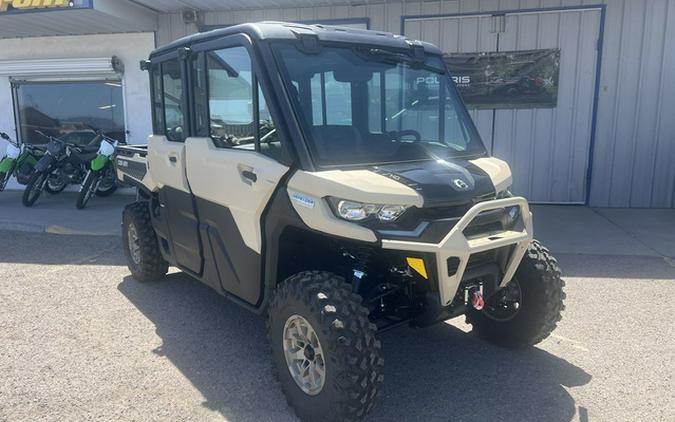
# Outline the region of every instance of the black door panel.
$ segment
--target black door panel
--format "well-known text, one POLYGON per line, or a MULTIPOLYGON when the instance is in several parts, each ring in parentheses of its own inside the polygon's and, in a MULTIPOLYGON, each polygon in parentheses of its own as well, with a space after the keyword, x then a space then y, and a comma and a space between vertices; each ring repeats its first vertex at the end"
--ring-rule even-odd
POLYGON ((204 248, 209 248, 215 258, 216 267, 222 287, 227 292, 236 296, 253 305, 257 304, 261 291, 261 255, 246 246, 242 237, 229 209, 225 207, 200 198, 196 198, 198 212, 202 226, 206 226, 206 230, 209 239, 203 239, 204 248))
POLYGON ((162 209, 168 216, 168 224, 176 262, 180 266, 196 274, 201 274, 202 270, 202 254, 201 243, 199 237, 199 227, 198 220, 195 213, 193 200, 191 194, 183 191, 166 186, 160 190, 160 203, 169 205, 162 209))

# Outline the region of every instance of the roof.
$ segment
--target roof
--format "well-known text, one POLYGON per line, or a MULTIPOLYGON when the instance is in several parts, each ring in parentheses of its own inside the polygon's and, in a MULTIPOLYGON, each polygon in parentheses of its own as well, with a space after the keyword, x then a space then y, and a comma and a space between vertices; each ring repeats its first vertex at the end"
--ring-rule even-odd
POLYGON ((246 23, 195 34, 184 37, 159 48, 152 52, 151 57, 157 56, 174 50, 181 47, 187 47, 202 41, 217 39, 230 35, 243 33, 255 40, 294 40, 304 35, 316 35, 320 41, 366 44, 395 49, 408 49, 412 44, 419 45, 424 48, 425 52, 433 54, 441 54, 440 49, 429 43, 386 32, 344 27, 315 24, 311 25, 283 22, 262 22, 258 23, 246 23))

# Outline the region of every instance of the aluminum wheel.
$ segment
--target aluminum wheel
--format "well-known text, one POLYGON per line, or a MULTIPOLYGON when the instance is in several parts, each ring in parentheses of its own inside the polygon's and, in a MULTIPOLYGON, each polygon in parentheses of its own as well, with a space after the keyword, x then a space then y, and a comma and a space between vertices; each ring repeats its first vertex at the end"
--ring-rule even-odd
POLYGON ((283 348, 287 365, 290 373, 296 383, 306 394, 314 396, 320 393, 325 383, 325 361, 323 351, 316 332, 308 321, 300 315, 293 315, 287 319, 284 327, 283 338, 283 348))
POLYGON ((128 229, 128 244, 130 255, 132 259, 135 264, 140 265, 141 257, 141 253, 140 240, 138 235, 137 230, 134 224, 129 224, 128 229))

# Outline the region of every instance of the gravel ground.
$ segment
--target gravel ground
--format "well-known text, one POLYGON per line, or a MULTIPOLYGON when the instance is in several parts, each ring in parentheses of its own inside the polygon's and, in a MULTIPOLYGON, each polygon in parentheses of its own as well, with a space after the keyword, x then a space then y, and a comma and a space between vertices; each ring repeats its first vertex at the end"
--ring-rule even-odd
MULTIPOLYGON (((133 421, 170 420, 289 421, 294 419, 271 375, 263 321, 180 273, 171 274, 165 282, 141 284, 129 277, 120 251, 119 238, 64 236, 33 233, 0 232, 0 366, 0 421, 52 421, 106 420, 133 421)), ((469 335, 461 319, 424 330, 402 328, 383 336, 386 360, 385 383, 382 399, 370 420, 471 421, 587 421, 675 420, 675 333, 672 315, 667 312, 675 301, 675 262, 655 257, 620 257, 567 255, 559 256, 567 282, 567 310, 558 330, 538 347, 518 353, 488 345, 469 335)))

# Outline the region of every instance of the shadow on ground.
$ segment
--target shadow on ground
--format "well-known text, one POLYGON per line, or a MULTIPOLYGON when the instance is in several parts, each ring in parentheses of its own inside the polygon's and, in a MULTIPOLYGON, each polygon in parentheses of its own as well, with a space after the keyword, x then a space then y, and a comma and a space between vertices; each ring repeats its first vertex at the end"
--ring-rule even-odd
MULTIPOLYGON (((383 336, 386 361, 385 385, 381 401, 369 420, 469 420, 570 421, 575 413, 575 403, 564 387, 580 386, 590 382, 591 376, 581 369, 538 348, 517 352, 491 346, 450 325, 442 324, 425 330, 399 329, 383 336)), ((255 420, 293 420, 276 383, 272 381, 269 352, 265 337, 264 320, 227 301, 205 286, 180 273, 170 275, 166 281, 146 284, 139 283, 129 276, 117 287, 154 325, 164 344, 153 352, 166 357, 184 374, 206 399, 204 406, 219 412, 232 421, 255 420)))
POLYGON ((121 237, 109 236, 88 236, 60 235, 14 231, 6 231, 0 230, 0 237, 3 241, 0 247, 0 262, 7 263, 54 265, 88 265, 127 266, 123 254, 122 241, 121 237))

